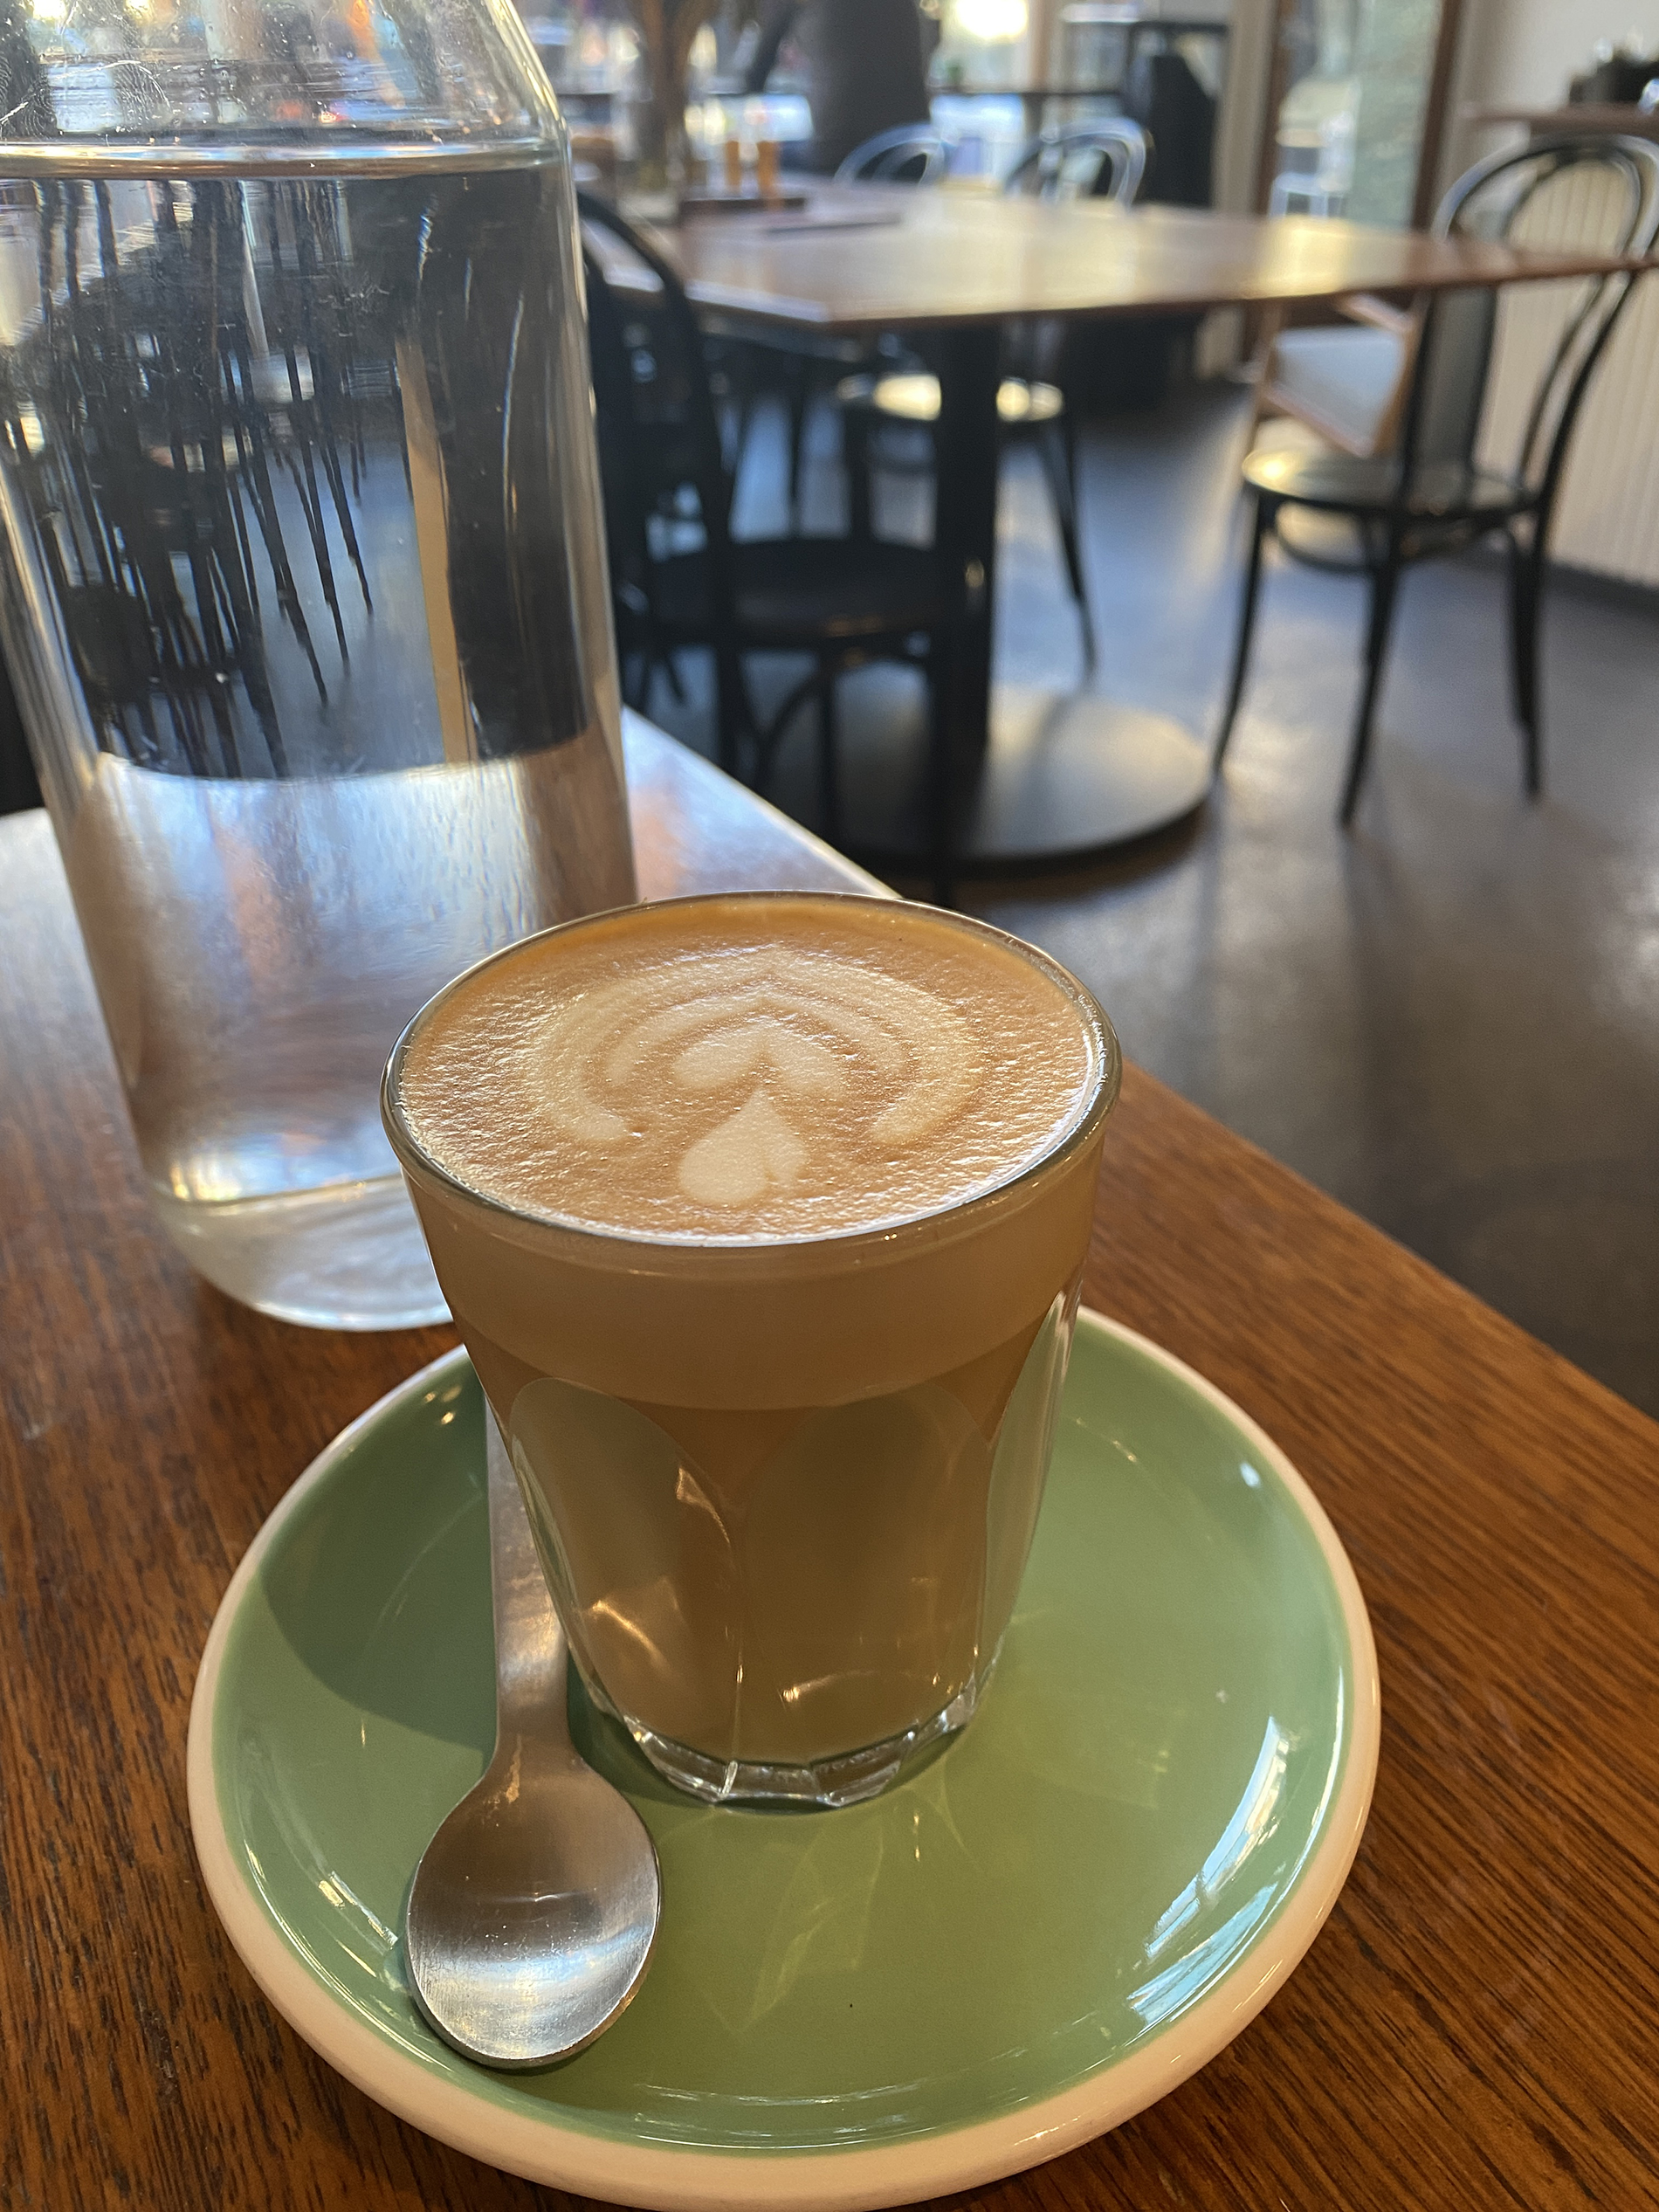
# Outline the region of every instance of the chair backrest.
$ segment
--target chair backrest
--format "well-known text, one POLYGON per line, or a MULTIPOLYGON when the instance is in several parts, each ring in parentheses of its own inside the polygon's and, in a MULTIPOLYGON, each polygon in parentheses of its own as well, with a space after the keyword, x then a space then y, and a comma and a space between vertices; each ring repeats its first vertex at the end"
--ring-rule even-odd
POLYGON ((730 579, 730 515, 733 486, 726 463, 701 329, 675 270, 613 205, 589 193, 578 192, 598 442, 616 596, 636 582, 649 589, 650 523, 665 500, 690 486, 696 495, 713 589, 722 604, 730 579), (637 291, 622 280, 630 268, 655 284, 637 291), (596 233, 604 233, 620 252, 602 250, 596 233))
POLYGON ((933 184, 948 173, 955 142, 928 125, 914 124, 889 128, 864 142, 844 158, 835 173, 835 182, 878 182, 933 184))
POLYGON ((595 395, 595 424, 609 562, 619 644, 628 644, 628 617, 644 610, 649 589, 649 492, 637 465, 637 444, 632 391, 633 377, 628 327, 590 241, 584 236, 582 245, 590 366, 595 395))
POLYGON ((1151 149, 1148 134, 1129 117, 1118 116, 1047 134, 1027 144, 1003 180, 1005 191, 1050 199, 1100 196, 1126 205, 1137 199, 1146 177, 1151 149))
MULTIPOLYGON (((1471 168, 1447 193, 1434 220, 1434 236, 1575 247, 1597 255, 1646 255, 1659 234, 1659 148, 1646 140, 1601 134, 1561 134, 1503 152, 1471 168)), ((1432 296, 1422 304, 1422 336, 1399 448, 1405 470, 1426 462, 1470 463, 1473 455, 1491 371, 1499 313, 1497 292, 1484 286, 1432 296)), ((1543 370, 1528 405, 1516 467, 1547 517, 1580 403, 1635 279, 1629 272, 1577 279, 1545 346, 1543 370)))

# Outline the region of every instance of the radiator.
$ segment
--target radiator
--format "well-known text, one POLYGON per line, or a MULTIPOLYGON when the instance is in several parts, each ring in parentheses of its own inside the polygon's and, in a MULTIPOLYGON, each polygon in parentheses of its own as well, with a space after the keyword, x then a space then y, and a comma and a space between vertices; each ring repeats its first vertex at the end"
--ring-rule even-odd
MULTIPOLYGON (((1552 531, 1551 555, 1562 562, 1636 583, 1659 587, 1659 271, 1641 276, 1600 364, 1578 419, 1552 531)), ((1523 284, 1506 288, 1500 296, 1497 351, 1482 424, 1478 456, 1492 466, 1509 467, 1515 462, 1537 388, 1567 316, 1586 293, 1579 284, 1523 284)), ((1616 219, 1618 187, 1605 174, 1580 169, 1545 188, 1515 227, 1514 241, 1600 246, 1616 219)))

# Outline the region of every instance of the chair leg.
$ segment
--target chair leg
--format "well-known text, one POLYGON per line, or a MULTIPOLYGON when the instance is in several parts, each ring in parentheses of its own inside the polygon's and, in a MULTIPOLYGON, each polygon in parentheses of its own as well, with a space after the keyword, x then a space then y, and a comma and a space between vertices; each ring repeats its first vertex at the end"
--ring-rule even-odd
POLYGON ((1372 572, 1372 596, 1364 679, 1352 738, 1349 767, 1339 817, 1344 829, 1351 825, 1367 764, 1375 710, 1381 681, 1402 562, 1397 541, 1390 540, 1382 564, 1372 572))
POLYGON ((839 845, 842 835, 837 753, 838 741, 836 693, 837 664, 833 654, 821 656, 818 712, 820 808, 822 833, 829 844, 839 845))
POLYGON ((1539 606, 1543 566, 1538 541, 1525 548, 1512 535, 1509 541, 1511 646, 1514 713, 1523 732, 1524 786, 1528 798, 1538 798, 1542 789, 1542 749, 1539 694, 1539 606))
POLYGON ((747 348, 740 347, 727 358, 726 369, 731 403, 719 414, 722 451, 734 485, 743 467, 754 413, 755 373, 747 348))
POLYGON ((1074 455, 1071 440, 1057 424, 1045 428, 1038 443, 1052 499, 1071 592, 1078 610, 1082 629, 1085 666, 1091 671, 1095 664, 1095 640, 1078 538, 1074 455))
POLYGON ((754 411, 754 396, 746 389, 739 396, 734 405, 729 465, 732 479, 734 485, 741 472, 747 454, 754 411))
POLYGON ((1240 607, 1233 668, 1228 696, 1213 753, 1212 774, 1219 774, 1227 750, 1244 689, 1258 600, 1264 541, 1272 526, 1274 511, 1260 494, 1255 494, 1250 542, 1240 607))
POLYGON ((847 482, 850 539, 860 543, 869 543, 872 535, 872 522, 869 424, 864 410, 849 406, 841 410, 843 463, 847 482))
POLYGON ((804 447, 810 396, 809 376, 804 365, 797 365, 791 378, 788 401, 788 491, 789 521, 792 528, 800 528, 800 494, 804 447))
POLYGON ((730 775, 740 774, 740 743, 745 734, 754 735, 754 720, 742 671, 740 658, 733 644, 721 639, 714 645, 717 720, 717 755, 719 766, 730 775))
POLYGON ((1525 548, 1511 533, 1505 533, 1505 549, 1508 569, 1510 668, 1511 712, 1517 722, 1525 725, 1527 719, 1527 679, 1529 672, 1522 646, 1521 601, 1523 586, 1522 575, 1525 556, 1525 548))

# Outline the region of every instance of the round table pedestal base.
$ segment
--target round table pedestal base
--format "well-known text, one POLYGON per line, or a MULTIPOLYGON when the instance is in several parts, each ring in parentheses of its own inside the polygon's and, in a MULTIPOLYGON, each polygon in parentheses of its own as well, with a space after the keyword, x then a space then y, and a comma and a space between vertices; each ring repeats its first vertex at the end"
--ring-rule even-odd
MULTIPOLYGON (((989 751, 975 791, 964 803, 959 833, 958 867, 967 874, 1098 856, 1176 823, 1202 803, 1212 782, 1209 750, 1171 718, 1087 693, 1062 694, 1024 686, 998 685, 994 689, 989 751)), ((925 691, 909 671, 872 667, 843 679, 838 693, 840 830, 836 843, 873 866, 903 872, 931 870, 925 691)), ((815 749, 807 718, 779 761, 772 796, 822 832, 815 749)))

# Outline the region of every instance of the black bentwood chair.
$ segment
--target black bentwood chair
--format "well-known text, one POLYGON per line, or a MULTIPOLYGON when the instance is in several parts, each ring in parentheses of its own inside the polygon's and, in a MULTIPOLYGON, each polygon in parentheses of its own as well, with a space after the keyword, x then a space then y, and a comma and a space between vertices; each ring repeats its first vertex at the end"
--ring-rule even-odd
MULTIPOLYGON (((1526 411, 1518 458, 1510 470, 1485 467, 1475 457, 1493 356, 1499 301, 1492 287, 1426 296, 1415 309, 1415 331, 1401 348, 1406 382, 1392 451, 1378 453, 1256 448, 1243 465, 1254 513, 1232 678, 1214 755, 1219 770, 1244 691, 1266 537, 1275 535, 1289 555, 1313 565, 1364 571, 1371 586, 1364 674, 1339 819, 1350 824, 1364 779, 1401 573, 1405 567, 1502 534, 1509 548, 1512 706, 1522 730, 1525 792, 1536 797, 1543 782, 1538 673, 1539 603, 1550 525, 1575 421, 1594 371, 1639 272, 1621 272, 1544 288, 1559 306, 1544 348, 1546 363, 1526 411), (1358 558, 1339 559, 1284 534, 1284 518, 1299 509, 1351 523, 1359 541, 1358 558)), ((1659 233, 1659 146, 1631 137, 1560 135, 1497 155, 1473 168, 1449 190, 1435 217, 1432 234, 1579 248, 1592 254, 1647 255, 1659 233)))
POLYGON ((844 158, 834 174, 837 183, 880 182, 924 184, 935 183, 948 173, 956 142, 926 124, 898 125, 864 141, 844 158))
POLYGON ((1126 116, 1113 116, 1045 134, 1027 143, 1003 180, 1003 190, 1011 195, 1035 196, 1050 201, 1092 196, 1132 203, 1139 197, 1146 178, 1151 150, 1149 137, 1141 125, 1126 116))
MULTIPOLYGON (((771 334, 751 329, 722 333, 737 408, 734 466, 741 465, 756 403, 767 395, 781 400, 787 417, 788 514, 799 520, 803 453, 809 420, 815 407, 850 375, 879 370, 907 356, 896 340, 864 341, 859 339, 771 334)), ((925 123, 900 125, 867 141, 845 157, 834 175, 834 183, 875 183, 907 185, 933 183, 948 173, 956 142, 925 123)))
MULTIPOLYGON (((1086 664, 1095 664, 1094 631, 1079 544, 1075 411, 1066 401, 1064 325, 1041 320, 1014 326, 1004 341, 1004 374, 998 389, 998 416, 1004 436, 1034 438, 1049 486, 1070 587, 1078 611, 1086 664)), ((1136 199, 1146 174, 1151 143, 1140 125, 1126 117, 1112 117, 1042 136, 1025 147, 1003 182, 1006 194, 1053 202, 1094 196, 1128 205, 1136 199)), ((846 428, 845 445, 854 534, 869 533, 869 467, 906 470, 905 457, 878 444, 872 435, 908 426, 932 431, 941 405, 939 379, 929 372, 901 372, 847 377, 836 387, 846 428)), ((896 157, 903 134, 891 133, 896 157)), ((912 181, 930 182, 931 169, 912 181)))
POLYGON ((947 802, 947 748, 939 721, 938 660, 948 644, 953 603, 932 549, 801 535, 746 541, 732 536, 733 475, 726 461, 699 326, 675 272, 613 206, 579 194, 589 301, 589 336, 618 644, 630 704, 642 705, 651 672, 685 646, 712 648, 715 664, 719 761, 738 771, 747 748, 754 786, 765 788, 779 742, 795 715, 810 699, 817 702, 821 823, 832 843, 841 836, 836 769, 836 683, 849 670, 878 658, 909 662, 927 671, 933 705, 936 889, 947 899, 953 876, 947 802), (760 651, 811 656, 814 665, 763 726, 755 717, 744 676, 743 655, 760 651), (649 294, 619 288, 614 248, 595 252, 594 234, 602 231, 656 286, 649 294))

